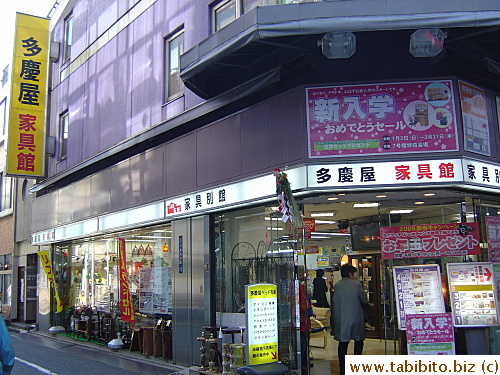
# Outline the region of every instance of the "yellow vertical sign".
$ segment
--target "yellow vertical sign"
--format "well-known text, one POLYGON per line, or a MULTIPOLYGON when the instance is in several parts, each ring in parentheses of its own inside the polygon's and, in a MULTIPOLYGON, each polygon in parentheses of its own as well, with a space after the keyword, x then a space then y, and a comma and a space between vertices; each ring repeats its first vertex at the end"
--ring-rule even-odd
POLYGON ((13 63, 7 150, 7 159, 6 174, 12 176, 42 177, 44 173, 45 141, 45 113, 47 89, 49 35, 49 19, 17 13, 13 63))
POLYGON ((247 351, 246 355, 247 361, 247 365, 254 365, 278 362, 278 329, 277 306, 277 285, 263 283, 261 284, 251 284, 245 286, 246 298, 246 316, 247 338, 247 351))
POLYGON ((56 311, 58 313, 63 311, 63 305, 58 294, 57 288, 57 284, 55 280, 54 274, 52 271, 52 265, 50 259, 48 250, 42 250, 38 252, 38 253, 41 264, 47 276, 50 285, 53 287, 56 301, 56 306, 57 304, 56 311))

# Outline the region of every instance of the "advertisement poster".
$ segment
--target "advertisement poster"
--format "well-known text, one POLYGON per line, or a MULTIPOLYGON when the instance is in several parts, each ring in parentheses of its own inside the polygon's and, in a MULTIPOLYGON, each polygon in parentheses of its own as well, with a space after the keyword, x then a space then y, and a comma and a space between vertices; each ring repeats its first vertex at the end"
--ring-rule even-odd
POLYGON ((459 88, 462 111, 462 118, 464 130, 465 150, 485 155, 490 156, 491 152, 489 136, 489 127, 487 113, 487 109, 484 90, 475 86, 459 81, 459 88))
POLYGON ((490 263, 479 263, 451 263, 447 264, 449 288, 451 295, 453 319, 455 327, 463 327, 478 326, 482 327, 499 325, 498 302, 497 288, 494 274, 493 265, 490 263))
POLYGON ((486 216, 486 228, 488 248, 488 258, 489 262, 494 263, 500 263, 500 217, 494 217, 486 216))
POLYGON ((395 288, 397 299, 398 324, 400 330, 406 330, 407 315, 439 313, 445 313, 444 299, 442 289, 440 270, 438 265, 432 264, 427 265, 405 266, 397 266, 393 268, 395 288))
MULTIPOLYGON (((499 301, 500 303, 500 263, 495 263, 494 265, 493 263, 494 276, 496 285, 497 295, 497 301, 499 301)), ((498 315, 500 318, 500 305, 499 307, 497 303, 497 309, 498 315)))
POLYGON ((276 362, 278 361, 278 330, 277 307, 277 286, 274 284, 251 284, 245 286, 246 304, 246 323, 247 349, 246 353, 247 365, 255 365, 276 362))
POLYGON ((172 313, 172 279, 171 277, 172 267, 140 268, 139 301, 139 312, 147 314, 163 314, 172 313))
POLYGON ((452 322, 452 315, 449 313, 434 314, 406 315, 406 331, 408 355, 455 355, 455 347, 454 330, 452 322))
POLYGON ((371 84, 306 88, 307 106, 307 119, 309 142, 309 157, 314 158, 337 156, 368 155, 454 151, 458 151, 458 141, 452 83, 450 80, 433 81, 371 84))
POLYGON ((454 256, 475 255, 480 253, 480 237, 479 224, 475 222, 469 223, 459 223, 416 225, 380 227, 381 254, 383 259, 392 259, 433 257, 454 256))

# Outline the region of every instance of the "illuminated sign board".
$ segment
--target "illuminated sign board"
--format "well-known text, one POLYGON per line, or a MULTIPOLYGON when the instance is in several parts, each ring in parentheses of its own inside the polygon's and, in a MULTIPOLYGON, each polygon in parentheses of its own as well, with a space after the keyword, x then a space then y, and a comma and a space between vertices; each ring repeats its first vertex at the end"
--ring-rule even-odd
POLYGON ((251 284, 245 286, 246 304, 246 321, 247 349, 246 353, 247 365, 255 365, 276 362, 278 361, 278 327, 277 304, 277 286, 274 284, 266 284, 251 284))
POLYGON ((481 327, 494 326, 498 326, 500 318, 497 308, 498 304, 497 287, 494 273, 495 273, 492 263, 478 262, 472 263, 449 263, 447 266, 449 288, 450 292, 454 325, 457 327, 470 327, 477 326, 481 327))

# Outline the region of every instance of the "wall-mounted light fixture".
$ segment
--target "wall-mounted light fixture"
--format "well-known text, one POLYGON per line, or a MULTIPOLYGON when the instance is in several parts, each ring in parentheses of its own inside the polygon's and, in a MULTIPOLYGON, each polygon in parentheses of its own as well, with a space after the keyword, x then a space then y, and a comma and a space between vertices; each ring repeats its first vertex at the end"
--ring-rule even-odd
POLYGON ((410 39, 410 53, 415 57, 432 57, 437 55, 443 50, 444 40, 446 38, 446 34, 439 29, 417 29, 412 35, 410 39))
POLYGON ((351 57, 356 51, 356 37, 353 33, 349 32, 332 32, 324 35, 321 41, 322 52, 326 57, 330 59, 347 58, 351 57))

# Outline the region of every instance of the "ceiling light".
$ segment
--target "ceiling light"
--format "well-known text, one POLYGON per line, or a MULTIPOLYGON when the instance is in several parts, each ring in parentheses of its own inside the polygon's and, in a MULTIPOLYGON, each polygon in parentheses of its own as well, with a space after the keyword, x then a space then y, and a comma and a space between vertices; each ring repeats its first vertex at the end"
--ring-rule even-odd
POLYGON ((361 208, 378 207, 379 205, 379 203, 375 202, 371 203, 357 203, 353 204, 353 208, 361 208))
POLYGON ((310 213, 310 216, 313 217, 334 217, 336 213, 335 211, 331 212, 322 212, 310 213))
POLYGON ((434 196, 437 194, 433 193, 425 193, 424 196, 434 196))
POLYGON ((344 193, 340 193, 337 195, 342 196, 347 195, 344 193))
POLYGON ((402 209, 398 210, 392 210, 391 209, 390 214, 404 214, 411 213, 415 210, 409 209, 402 209))
POLYGON ((377 195, 376 198, 383 198, 387 197, 387 195, 377 195))
POLYGON ((311 239, 328 239, 331 237, 325 236, 312 236, 311 239))
POLYGON ((315 224, 335 224, 336 222, 336 221, 320 220, 315 220, 315 224))
POLYGON ((414 32, 411 36, 410 41, 410 53, 415 57, 433 57, 439 54, 443 49, 444 40, 446 36, 444 32, 439 29, 435 28, 436 29, 419 29, 414 32))
POLYGON ((425 204, 425 202, 421 201, 416 201, 418 202, 414 202, 414 204, 418 205, 425 204))
POLYGON ((336 200, 340 199, 337 197, 329 197, 331 198, 327 198, 327 200, 333 200, 331 201, 336 200))
POLYGON ((356 37, 353 33, 349 32, 331 32, 324 35, 321 41, 322 52, 324 56, 330 59, 344 58, 348 58, 352 56, 356 51, 356 37))

